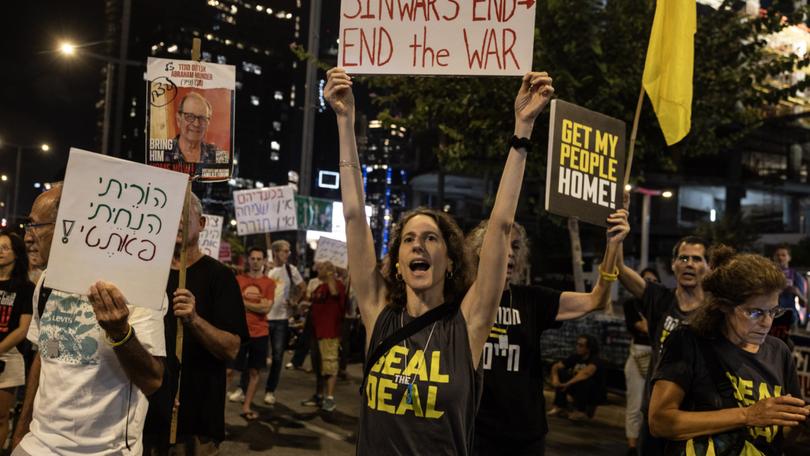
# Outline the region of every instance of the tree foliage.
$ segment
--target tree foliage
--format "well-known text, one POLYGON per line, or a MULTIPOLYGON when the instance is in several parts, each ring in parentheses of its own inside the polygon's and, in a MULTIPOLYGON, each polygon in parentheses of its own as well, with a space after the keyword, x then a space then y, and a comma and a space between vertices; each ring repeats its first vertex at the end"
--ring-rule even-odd
MULTIPOLYGON (((650 103, 645 102, 639 127, 634 177, 642 176, 644 171, 676 170, 679 157, 721 153, 731 148, 763 120, 768 108, 810 85, 810 79, 796 85, 774 88, 771 83, 787 71, 809 65, 810 58, 778 56, 767 51, 764 37, 801 20, 801 11, 786 18, 772 10, 755 19, 743 16, 733 2, 727 0, 718 10, 702 7, 698 15, 698 31, 695 38, 694 96, 691 133, 686 139, 668 151, 650 103)), ((639 94, 647 44, 655 6, 654 0, 544 0, 537 3, 534 68, 551 73, 557 95, 561 98, 626 121, 629 131, 639 94)), ((382 110, 382 120, 409 127, 415 147, 435 154, 445 171, 480 174, 501 168, 506 151, 506 142, 513 128, 513 99, 518 87, 517 78, 443 78, 376 77, 365 79, 374 101, 382 110)), ((544 160, 532 159, 527 169, 527 178, 541 178, 544 172, 544 160)), ((534 141, 541 146, 546 141, 545 116, 537 120, 534 141)))

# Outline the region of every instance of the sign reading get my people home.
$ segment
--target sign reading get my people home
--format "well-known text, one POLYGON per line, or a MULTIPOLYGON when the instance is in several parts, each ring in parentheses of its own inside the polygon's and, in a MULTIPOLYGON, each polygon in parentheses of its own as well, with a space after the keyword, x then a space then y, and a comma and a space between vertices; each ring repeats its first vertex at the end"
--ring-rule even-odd
POLYGON ((581 107, 561 100, 553 100, 551 104, 549 134, 545 208, 548 212, 567 217, 573 216, 594 225, 607 226, 606 220, 609 215, 622 207, 624 174, 626 164, 625 141, 626 127, 623 121, 581 107))
POLYGON ((471 75, 520 76, 531 70, 533 52, 536 0, 341 0, 338 65, 355 74, 471 75))

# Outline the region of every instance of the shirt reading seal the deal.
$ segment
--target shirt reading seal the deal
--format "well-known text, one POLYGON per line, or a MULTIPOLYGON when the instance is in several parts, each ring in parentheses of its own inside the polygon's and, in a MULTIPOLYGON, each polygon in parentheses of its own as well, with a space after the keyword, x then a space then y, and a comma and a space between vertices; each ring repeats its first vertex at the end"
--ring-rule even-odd
MULTIPOLYGON (((38 304, 40 293, 49 293, 41 316, 34 310, 27 337, 31 342, 38 345, 41 359, 41 369, 30 430, 20 444, 23 450, 32 455, 140 455, 142 451, 142 432, 148 405, 146 396, 127 377, 112 347, 105 340, 105 332, 98 324, 92 305, 86 296, 42 288, 46 273, 42 273, 32 300, 38 304)), ((163 317, 169 306, 165 296, 160 310, 129 306, 129 321, 139 342, 153 356, 162 357, 166 355, 163 317)))
MULTIPOLYGON (((722 336, 710 340, 698 337, 690 328, 686 327, 672 333, 665 344, 658 368, 652 379, 653 384, 661 379, 675 383, 684 390, 685 396, 680 408, 684 410, 704 411, 716 409, 720 397, 714 381, 708 369, 699 344, 709 344, 716 354, 722 370, 731 382, 735 402, 741 407, 747 407, 762 399, 790 394, 795 397, 801 397, 794 360, 787 346, 780 340, 771 336, 767 336, 757 353, 750 353, 734 345, 722 336)), ((781 456, 782 437, 782 427, 774 425, 765 427, 750 427, 744 432, 745 440, 742 445, 745 450, 739 454, 747 456, 781 456)), ((696 456, 707 455, 708 435, 686 441, 668 442, 668 455, 671 446, 682 450, 687 444, 694 447, 696 456)), ((725 439, 733 436, 726 433, 711 436, 717 454, 722 454, 719 449, 726 445, 725 439)))
POLYGON ((512 285, 502 296, 495 323, 484 347, 482 363, 484 370, 483 392, 475 430, 477 439, 508 441, 532 441, 543 438, 548 431, 543 392, 543 368, 540 350, 540 336, 543 331, 557 326, 556 319, 559 309, 561 292, 545 287, 512 285))
MULTIPOLYGON (((452 455, 466 456, 471 454, 475 416, 480 399, 482 376, 481 369, 474 369, 465 319, 459 310, 436 322, 429 345, 425 348, 433 323, 392 348, 375 363, 369 374, 362 398, 357 454, 361 456, 372 455, 400 456, 427 455, 435 456, 452 455), (412 382, 411 395, 406 394, 412 382)), ((413 319, 405 311, 386 306, 377 319, 370 343, 369 353, 392 333, 413 319)))

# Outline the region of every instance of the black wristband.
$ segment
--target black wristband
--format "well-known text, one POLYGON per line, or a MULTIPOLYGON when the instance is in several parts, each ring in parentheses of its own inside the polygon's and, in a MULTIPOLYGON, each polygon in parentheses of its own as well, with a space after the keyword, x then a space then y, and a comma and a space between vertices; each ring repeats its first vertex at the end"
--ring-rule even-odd
POLYGON ((527 153, 531 151, 532 143, 530 139, 525 137, 521 138, 515 135, 510 138, 509 142, 509 146, 516 149, 524 149, 527 153))

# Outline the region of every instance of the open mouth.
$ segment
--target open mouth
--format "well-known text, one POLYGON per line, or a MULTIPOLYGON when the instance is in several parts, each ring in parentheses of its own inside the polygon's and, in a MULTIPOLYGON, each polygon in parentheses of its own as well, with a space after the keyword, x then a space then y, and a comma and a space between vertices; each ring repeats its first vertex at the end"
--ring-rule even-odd
POLYGON ((427 261, 423 260, 415 260, 409 263, 409 268, 414 272, 423 272, 428 270, 432 266, 427 261))

